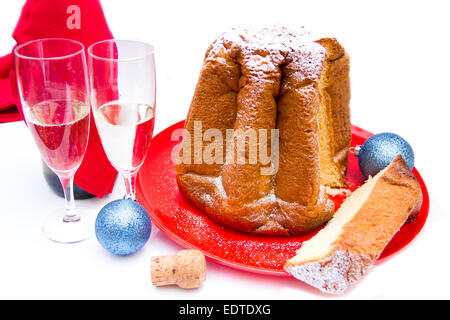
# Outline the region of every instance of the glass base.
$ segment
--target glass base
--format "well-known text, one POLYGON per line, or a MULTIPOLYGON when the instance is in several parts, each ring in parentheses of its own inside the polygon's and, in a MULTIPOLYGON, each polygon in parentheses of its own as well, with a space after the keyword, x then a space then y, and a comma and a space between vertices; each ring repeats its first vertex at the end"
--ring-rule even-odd
POLYGON ((77 207, 77 211, 80 218, 79 220, 71 222, 64 222, 64 209, 62 209, 49 215, 44 222, 42 229, 45 236, 54 242, 66 244, 81 242, 88 239, 93 236, 96 216, 96 211, 92 209, 84 207, 77 207))

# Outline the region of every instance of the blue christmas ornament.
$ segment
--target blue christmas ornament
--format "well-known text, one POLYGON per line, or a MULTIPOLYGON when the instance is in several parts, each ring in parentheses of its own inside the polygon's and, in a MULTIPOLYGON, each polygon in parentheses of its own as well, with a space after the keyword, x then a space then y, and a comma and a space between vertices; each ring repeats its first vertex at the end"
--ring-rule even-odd
POLYGON ((151 222, 147 212, 139 203, 130 199, 121 199, 110 202, 102 208, 97 217, 95 225, 95 230, 96 236, 99 242, 105 249, 114 254, 123 256, 134 253, 143 247, 149 239, 151 231, 151 222))
POLYGON ((370 175, 373 176, 386 167, 394 160, 396 156, 400 154, 406 162, 411 171, 414 166, 414 153, 411 147, 407 141, 398 135, 393 133, 380 133, 371 137, 361 146, 355 146, 355 154, 358 158, 359 166, 361 171, 366 178, 370 175))

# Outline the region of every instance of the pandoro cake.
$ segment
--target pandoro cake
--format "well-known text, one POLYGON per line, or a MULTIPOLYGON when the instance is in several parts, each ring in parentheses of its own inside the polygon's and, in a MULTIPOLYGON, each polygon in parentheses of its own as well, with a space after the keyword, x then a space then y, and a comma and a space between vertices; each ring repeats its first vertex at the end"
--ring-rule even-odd
POLYGON ((295 256, 285 264, 284 269, 298 279, 327 293, 338 294, 342 293, 352 284, 362 277, 380 256, 386 246, 395 234, 408 219, 416 216, 420 209, 422 201, 422 192, 418 181, 412 173, 401 156, 398 157, 387 167, 365 183, 348 197, 326 226, 312 238, 304 243, 295 256))
MULTIPOLYGON (((216 221, 231 228, 250 233, 270 235, 295 235, 313 230, 329 220, 334 214, 334 205, 327 195, 327 187, 338 188, 344 187, 349 145, 351 140, 349 58, 344 49, 335 38, 315 37, 302 29, 294 30, 283 28, 238 29, 227 31, 213 42, 207 51, 185 124, 186 131, 193 137, 196 127, 204 134, 215 128, 225 137, 229 128, 234 130, 230 146, 215 152, 214 157, 218 162, 196 162, 196 157, 208 150, 211 141, 201 141, 200 149, 195 149, 195 144, 185 136, 183 140, 178 164, 175 168, 177 181, 181 194, 193 204, 216 221), (268 164, 259 160, 254 163, 239 163, 229 154, 239 154, 238 146, 247 143, 247 137, 241 131, 250 129, 257 131, 266 130, 268 138, 266 145, 258 139, 258 149, 267 145, 271 154, 271 129, 279 129, 279 148, 277 170, 271 174, 261 174, 261 170, 273 165, 274 159, 268 164)), ((244 159, 249 160, 249 150, 245 149, 244 159)))

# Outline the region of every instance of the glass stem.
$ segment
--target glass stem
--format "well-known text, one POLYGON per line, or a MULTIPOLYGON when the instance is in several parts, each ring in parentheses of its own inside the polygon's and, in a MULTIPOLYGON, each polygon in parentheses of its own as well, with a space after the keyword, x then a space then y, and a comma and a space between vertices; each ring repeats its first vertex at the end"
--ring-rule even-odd
POLYGON ((137 169, 136 171, 128 172, 123 172, 121 173, 123 177, 125 183, 126 189, 126 194, 124 198, 127 199, 132 199, 133 201, 137 201, 137 199, 135 191, 136 179, 137 173, 137 169))
POLYGON ((79 221, 80 217, 75 206, 73 187, 73 184, 74 176, 72 175, 68 177, 59 176, 64 192, 65 202, 65 215, 63 219, 64 222, 72 222, 79 221))

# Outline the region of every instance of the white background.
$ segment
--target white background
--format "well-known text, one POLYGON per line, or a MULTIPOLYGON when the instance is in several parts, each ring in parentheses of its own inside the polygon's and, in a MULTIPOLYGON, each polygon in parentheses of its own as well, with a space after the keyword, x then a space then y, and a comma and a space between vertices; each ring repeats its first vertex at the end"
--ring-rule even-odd
MULTIPOLYGON (((214 0, 206 1, 123 1, 103 0, 103 6, 107 20, 115 38, 138 39, 153 43, 156 48, 158 91, 156 125, 156 133, 186 116, 206 48, 219 33, 232 26, 283 23, 300 26, 305 25, 314 30, 323 31, 335 36, 343 43, 351 57, 352 97, 352 123, 375 133, 390 131, 400 134, 410 142, 416 154, 416 166, 427 184, 431 200, 430 216, 424 229, 411 245, 391 258, 375 266, 365 278, 341 298, 449 298, 450 232, 448 173, 449 149, 449 76, 450 72, 449 11, 445 1, 274 1, 214 0)), ((305 299, 331 298, 294 279, 263 276, 236 270, 208 261, 206 282, 201 289, 187 291, 174 287, 160 288, 152 287, 150 279, 150 256, 174 254, 181 248, 161 232, 154 234, 144 249, 132 256, 121 258, 107 253, 94 239, 77 245, 58 245, 44 238, 40 229, 42 221, 49 211, 63 206, 63 200, 53 195, 43 180, 38 153, 23 123, 0 124, 0 298, 95 298, 190 299, 305 299)), ((11 34, 19 16, 23 1, 2 1, 0 8, 0 55, 9 53, 14 44, 11 34)), ((103 199, 82 201, 86 205, 100 209, 103 204, 120 197, 124 189, 121 181, 117 181, 114 193, 103 199)))

